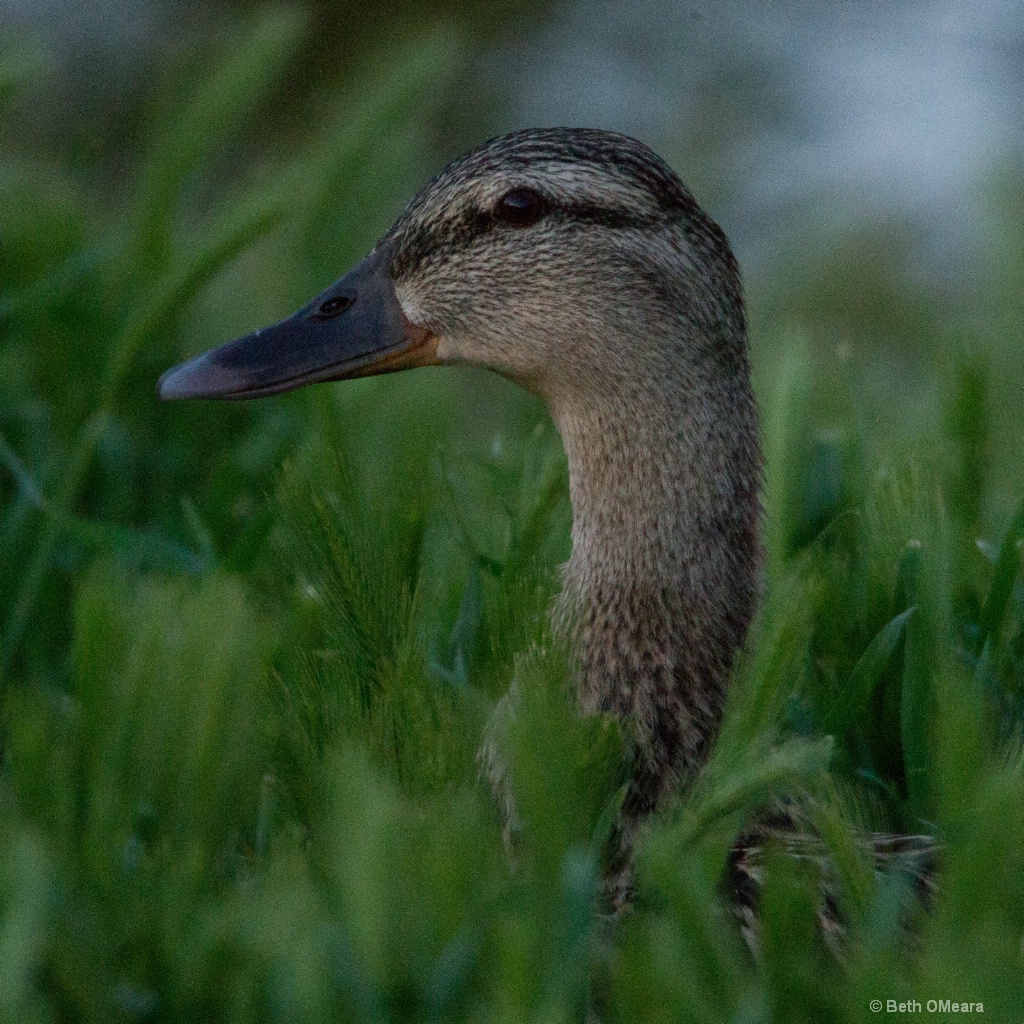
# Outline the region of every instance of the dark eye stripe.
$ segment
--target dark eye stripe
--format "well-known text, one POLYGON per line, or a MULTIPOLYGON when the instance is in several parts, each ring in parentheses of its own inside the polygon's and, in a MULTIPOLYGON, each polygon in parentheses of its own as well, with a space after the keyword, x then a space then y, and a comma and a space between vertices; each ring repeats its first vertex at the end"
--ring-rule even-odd
POLYGON ((552 213, 562 220, 570 223, 593 224, 614 229, 646 229, 669 219, 660 214, 640 214, 625 207, 609 206, 602 206, 598 204, 574 203, 554 207, 552 213))
MULTIPOLYGON (((415 227, 400 240, 392 264, 392 274, 396 278, 406 275, 431 261, 434 254, 445 255, 466 248, 479 238, 500 227, 507 227, 507 221, 497 215, 494 209, 472 208, 445 220, 415 227)), ((553 203, 549 200, 544 205, 543 219, 567 225, 595 225, 616 230, 644 230, 677 218, 667 218, 662 214, 640 214, 625 207, 583 203, 553 203)))

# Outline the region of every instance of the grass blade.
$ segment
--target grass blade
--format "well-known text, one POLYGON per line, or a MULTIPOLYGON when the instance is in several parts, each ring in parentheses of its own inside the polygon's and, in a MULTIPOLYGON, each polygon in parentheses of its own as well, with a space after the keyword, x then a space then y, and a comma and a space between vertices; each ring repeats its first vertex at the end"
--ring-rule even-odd
POLYGON ((847 718, 856 717, 862 712, 892 657, 903 635, 906 624, 917 611, 917 606, 912 606, 890 620, 875 636, 858 661, 850 675, 844 691, 847 701, 843 714, 847 718))
POLYGON ((223 147, 228 137, 266 96, 296 48, 304 26, 304 17, 292 8, 272 8, 229 48, 229 54, 212 74, 201 79, 190 95, 175 103, 170 120, 158 117, 159 128, 142 171, 139 186, 140 219, 136 244, 139 252, 151 255, 169 252, 172 214, 184 181, 215 151, 223 147))
MULTIPOLYGON (((900 731, 907 788, 911 804, 918 815, 927 815, 928 794, 931 760, 931 723, 932 693, 927 631, 921 615, 905 624, 906 638, 900 710, 900 731)), ((900 574, 907 599, 917 601, 923 584, 922 548, 919 542, 913 540, 906 549, 900 569, 900 574)))
POLYGON ((1021 570, 1021 549, 1024 538, 1024 502, 1023 500, 1012 521, 999 551, 991 585, 980 616, 978 646, 979 655, 988 640, 995 641, 1009 602, 1016 579, 1021 570))

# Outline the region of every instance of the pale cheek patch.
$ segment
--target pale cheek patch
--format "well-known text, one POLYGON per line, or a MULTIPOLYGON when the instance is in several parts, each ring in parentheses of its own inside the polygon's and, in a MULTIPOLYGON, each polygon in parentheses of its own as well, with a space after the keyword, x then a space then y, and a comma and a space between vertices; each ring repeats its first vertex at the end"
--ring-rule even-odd
POLYGON ((440 337, 437 342, 436 350, 435 350, 438 361, 444 363, 460 362, 459 354, 449 338, 444 337, 440 337))
POLYGON ((411 288, 406 285, 395 285, 395 293, 405 318, 419 327, 425 327, 427 317, 426 312, 419 299, 411 288))
MULTIPOLYGON (((430 330, 428 313, 413 289, 407 284, 395 286, 395 293, 405 318, 416 326, 430 330)), ((435 334, 436 342, 435 354, 438 361, 443 363, 459 361, 459 354, 451 339, 444 334, 435 334)))

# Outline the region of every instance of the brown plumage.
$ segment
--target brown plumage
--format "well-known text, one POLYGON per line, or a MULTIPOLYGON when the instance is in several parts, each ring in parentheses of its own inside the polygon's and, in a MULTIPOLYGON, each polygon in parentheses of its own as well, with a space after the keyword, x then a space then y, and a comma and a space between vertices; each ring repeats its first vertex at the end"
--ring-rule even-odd
MULTIPOLYGON (((672 170, 645 145, 621 135, 593 129, 522 130, 493 140, 442 170, 414 199, 366 261, 290 320, 172 370, 160 383, 164 397, 253 397, 308 383, 433 363, 465 363, 491 368, 544 398, 563 439, 569 467, 573 545, 555 618, 578 659, 576 687, 583 712, 610 711, 625 721, 632 751, 631 775, 619 830, 618 884, 628 877, 628 855, 633 828, 701 767, 717 734, 731 668, 755 610, 762 557, 758 534, 762 461, 738 268, 723 231, 703 212, 672 170), (386 339, 368 343, 363 316, 385 325, 386 339), (317 356, 295 355, 304 344, 317 356)), ((741 906, 750 907, 742 886, 757 875, 740 848, 732 863, 741 906)))

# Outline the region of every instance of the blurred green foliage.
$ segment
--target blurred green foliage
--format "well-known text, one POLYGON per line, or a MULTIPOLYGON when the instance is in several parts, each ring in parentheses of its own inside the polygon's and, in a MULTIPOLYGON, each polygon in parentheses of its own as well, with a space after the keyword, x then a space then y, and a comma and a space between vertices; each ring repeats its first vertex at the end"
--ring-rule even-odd
MULTIPOLYGON (((152 389, 159 372, 182 356, 297 305, 369 247, 430 165, 423 97, 440 95, 458 52, 445 36, 417 38, 382 61, 376 79, 319 114, 300 152, 253 162, 229 184, 209 182, 218 154, 273 91, 306 35, 301 17, 276 9, 226 44, 211 70, 154 100, 129 184, 113 199, 66 168, 8 151, 0 160, 0 686, 0 1020, 539 1020, 864 1021, 871 998, 983 1000, 989 1019, 1010 1020, 1024 1003, 1024 754, 1024 606, 1019 406, 1006 398, 1019 380, 1020 178, 1008 178, 991 275, 957 319, 853 239, 808 275, 753 298, 755 357, 765 422, 769 571, 764 607, 737 675, 720 743, 696 785, 650 826, 639 852, 636 909, 614 926, 600 914, 601 854, 621 787, 620 741, 612 723, 576 716, 544 614, 569 547, 565 465, 556 433, 536 401, 481 373, 435 370, 320 389, 253 406, 158 406, 152 389), (760 957, 750 957, 719 889, 728 849, 753 811, 783 793, 806 802, 829 853, 850 935, 842 960, 825 950, 815 926, 817 863, 774 854, 768 861, 760 957), (911 882, 899 868, 876 873, 852 839, 854 827, 933 833, 945 844, 934 912, 914 915, 911 882), (477 771, 476 752, 496 702, 515 676, 523 709, 502 740, 523 826, 513 858, 503 847, 499 815, 477 771), (907 407, 879 409, 877 382, 904 368, 917 379, 885 384, 907 407)), ((46 63, 12 56, 0 61, 0 104, 13 104, 46 63)))

